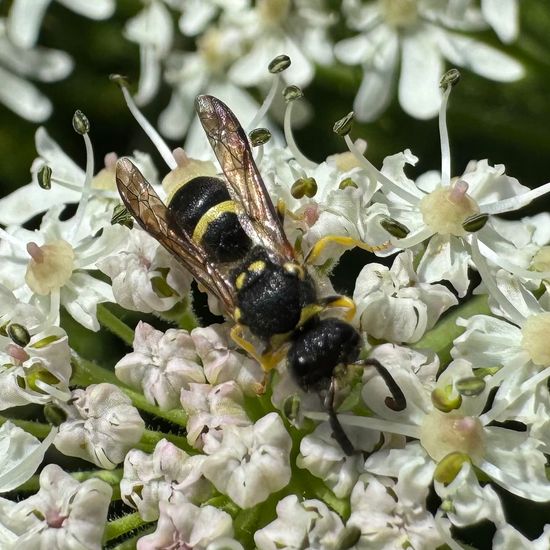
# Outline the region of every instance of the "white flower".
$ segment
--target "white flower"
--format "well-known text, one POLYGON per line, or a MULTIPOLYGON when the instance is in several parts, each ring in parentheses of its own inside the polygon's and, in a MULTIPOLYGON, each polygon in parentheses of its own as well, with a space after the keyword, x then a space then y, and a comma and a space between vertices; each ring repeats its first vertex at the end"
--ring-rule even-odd
POLYGON ((232 520, 230 515, 212 506, 198 507, 188 502, 177 501, 172 503, 159 502, 160 516, 155 532, 140 538, 137 544, 137 550, 155 550, 161 548, 167 548, 174 545, 178 548, 192 548, 196 550, 214 550, 225 545, 217 546, 216 541, 225 542, 231 550, 243 549, 240 545, 229 544, 226 539, 231 539, 233 532, 232 520))
POLYGON ((325 9, 323 2, 318 0, 303 0, 293 3, 288 0, 261 0, 247 12, 237 14, 234 18, 243 36, 243 40, 249 49, 233 64, 229 72, 229 78, 241 86, 246 87, 258 85, 270 76, 265 69, 275 56, 284 53, 290 57, 292 64, 284 73, 285 80, 301 87, 307 86, 314 77, 314 63, 329 64, 332 60, 332 50, 327 31, 328 27, 334 20, 325 9))
POLYGON ((139 89, 136 97, 137 104, 146 104, 154 97, 160 84, 161 64, 170 50, 173 38, 173 27, 172 16, 162 1, 152 0, 133 18, 126 25, 124 33, 127 39, 137 43, 140 47, 140 59, 141 63, 139 89))
POLYGON ((190 384, 189 390, 182 389, 181 394, 181 404, 188 416, 187 425, 186 424, 188 444, 200 449, 205 445, 215 445, 215 441, 219 441, 223 435, 223 428, 230 425, 241 426, 249 426, 251 422, 247 415, 243 405, 244 397, 240 387, 233 381, 229 381, 215 386, 204 384, 190 384))
POLYGON ((197 353, 200 358, 206 379, 210 384, 215 385, 234 380, 246 395, 256 395, 262 392, 265 374, 261 367, 257 362, 241 352, 235 349, 235 345, 230 338, 228 324, 214 324, 207 327, 199 327, 192 330, 191 335, 197 353))
MULTIPOLYGON (((46 404, 54 399, 66 401, 70 398, 69 382, 72 371, 70 360, 70 350, 66 333, 61 328, 52 326, 43 331, 32 335, 27 345, 23 346, 12 343, 7 345, 4 351, 0 353, 0 394, 1 398, 0 409, 32 403, 46 404)), ((0 336, 0 343, 5 344, 4 340, 9 340, 0 336)))
POLYGON ((483 25, 481 15, 475 12, 453 14, 447 7, 448 2, 385 0, 379 2, 364 4, 356 0, 346 0, 343 4, 349 27, 361 33, 335 44, 335 55, 342 62, 353 65, 361 64, 363 68, 363 80, 355 99, 354 110, 361 121, 373 121, 388 105, 393 95, 393 82, 399 69, 398 97, 402 108, 409 114, 417 118, 426 119, 436 115, 440 103, 439 80, 444 71, 444 57, 454 65, 465 67, 480 75, 493 80, 504 82, 518 80, 524 73, 521 64, 502 52, 462 32, 479 30, 483 25))
POLYGON ((123 248, 99 261, 97 265, 99 269, 111 278, 113 295, 117 303, 127 309, 148 313, 154 311, 166 311, 172 308, 189 293, 192 277, 156 240, 140 229, 136 228, 130 232, 129 236, 123 248))
POLYGON ((279 414, 269 413, 252 426, 240 427, 230 425, 223 427, 223 438, 220 444, 209 439, 210 446, 206 446, 204 450, 209 455, 202 466, 203 473, 216 487, 219 491, 228 495, 240 508, 250 508, 267 499, 270 494, 279 490, 287 485, 291 477, 290 459, 291 439, 285 428, 279 414))
POLYGON ((199 364, 192 339, 187 331, 175 329, 170 329, 163 333, 144 322, 139 322, 135 330, 133 346, 135 351, 128 354, 119 361, 115 367, 117 377, 132 388, 141 390, 149 402, 155 404, 166 410, 179 406, 180 393, 183 388, 187 388, 190 383, 200 383, 205 381, 203 370, 199 364))
MULTIPOLYGON (((78 203, 85 189, 86 173, 71 159, 48 133, 44 127, 39 127, 35 134, 35 144, 38 155, 34 160, 31 167, 32 181, 0 199, 0 223, 5 225, 16 224, 21 225, 37 215, 59 204, 78 203), (46 167, 52 170, 50 189, 42 189, 38 183, 38 173, 46 167)), ((90 179, 90 199, 86 219, 82 220, 91 234, 99 230, 105 223, 110 221, 114 205, 120 201, 116 188, 114 168, 116 156, 113 152, 105 156, 105 167, 90 179)), ((132 160, 154 185, 158 178, 150 156, 134 150, 132 160)))
POLYGON ((205 458, 201 455, 191 456, 168 441, 164 439, 157 443, 153 454, 149 455, 139 450, 133 449, 127 453, 124 463, 124 475, 120 483, 121 497, 126 504, 138 510, 141 518, 145 521, 153 521, 159 518, 159 502, 172 502, 176 497, 176 493, 197 504, 208 499, 212 491, 210 483, 202 477, 201 465, 205 458))
POLYGON ((497 34, 500 40, 505 43, 513 42, 517 37, 519 29, 519 9, 518 0, 481 0, 481 10, 484 18, 497 34))
MULTIPOLYGON (((423 491, 414 481, 413 472, 408 475, 402 475, 396 484, 386 478, 364 475, 354 487, 350 498, 351 514, 345 527, 356 527, 360 532, 360 537, 354 547, 358 550, 369 550, 375 548, 400 548, 409 546, 413 548, 434 550, 444 542, 437 529, 434 518, 426 508, 427 486, 423 491)), ((414 465, 409 465, 409 470, 414 469, 414 465)))
POLYGON ((413 253, 407 250, 396 257, 391 269, 379 264, 369 264, 363 268, 357 279, 353 297, 354 301, 357 306, 357 316, 361 330, 376 338, 396 342, 417 342, 425 332, 433 327, 441 315, 450 307, 459 303, 453 294, 442 285, 425 283, 415 272, 413 266, 413 253))
MULTIPOLYGON (((360 453, 355 453, 351 456, 346 455, 337 441, 333 438, 331 426, 326 422, 320 424, 313 433, 304 437, 300 444, 300 453, 297 458, 296 463, 298 467, 306 469, 325 483, 338 498, 345 498, 349 495, 362 470, 364 461, 360 453)), ((379 443, 380 433, 374 430, 366 432, 355 428, 347 428, 346 434, 350 440, 354 449, 369 452, 379 443)))
POLYGON ((7 420, 0 428, 0 464, 2 464, 2 471, 0 475, 0 492, 11 491, 29 479, 36 471, 44 459, 44 455, 53 441, 57 432, 57 428, 52 428, 46 438, 41 443, 37 438, 7 420))
MULTIPOLYGON (((52 0, 14 0, 11 5, 8 17, 8 35, 15 44, 22 48, 29 48, 35 45, 42 25, 43 18, 52 0)), ((115 9, 115 4, 114 0, 94 0, 94 2, 83 2, 80 0, 59 0, 61 4, 79 14, 97 20, 110 18, 115 9)))
POLYGON ((340 517, 328 508, 324 502, 315 499, 299 501, 297 495, 288 495, 277 504, 277 518, 254 534, 254 541, 259 550, 292 550, 298 548, 305 550, 328 550, 340 548, 340 536, 344 530, 344 526, 340 517))
POLYGON ((85 234, 86 228, 82 227, 77 216, 67 221, 59 221, 59 215, 63 209, 63 205, 57 205, 44 215, 39 231, 32 232, 21 228, 10 227, 1 236, 0 249, 4 254, 6 268, 2 274, 2 283, 16 291, 16 295, 26 301, 33 298, 42 304, 43 310, 50 310, 51 321, 56 323, 60 304, 80 323, 91 330, 99 330, 96 312, 98 303, 114 300, 110 286, 89 274, 87 270, 94 269, 97 261, 117 247, 126 236, 126 228, 119 226, 105 226, 100 236, 85 234), (22 286, 22 280, 27 284, 22 286))
POLYGON ((112 469, 123 461, 128 450, 139 442, 145 429, 145 425, 136 408, 131 405, 131 400, 116 386, 106 383, 89 385, 85 390, 74 390, 71 405, 60 405, 68 417, 60 426, 54 443, 57 449, 69 456, 76 456, 92 462, 101 468, 112 469))
MULTIPOLYGON (((384 388, 379 378, 374 377, 363 387, 363 398, 370 409, 381 419, 355 418, 349 423, 405 435, 417 440, 408 442, 404 449, 385 449, 374 453, 368 458, 365 466, 367 471, 380 475, 399 477, 401 465, 414 460, 425 465, 428 479, 437 465, 451 453, 462 453, 495 482, 515 494, 538 502, 550 500, 550 486, 544 474, 545 455, 539 450, 540 442, 531 437, 529 432, 520 432, 492 425, 493 421, 504 421, 508 419, 505 408, 498 406, 483 413, 491 386, 483 386, 475 395, 465 394, 461 396, 456 388, 459 381, 473 378, 472 366, 464 360, 454 360, 441 375, 436 383, 422 384, 403 361, 398 369, 390 364, 386 366, 404 393, 407 400, 407 408, 401 412, 393 411, 384 404, 384 388), (440 400, 443 394, 443 405, 450 407, 442 412, 431 403, 440 400)), ((339 418, 344 425, 351 419, 342 414, 339 418)), ((536 381, 530 387, 522 387, 522 392, 529 392, 536 381)))
POLYGON ((33 85, 25 78, 30 78, 45 82, 53 82, 63 79, 71 72, 73 65, 71 58, 64 52, 57 50, 40 47, 29 49, 18 46, 7 36, 8 30, 5 18, 0 18, 0 80, 3 84, 0 88, 0 102, 23 118, 33 122, 41 122, 50 116, 52 109, 51 101, 46 97, 33 85))
POLYGON ((33 550, 44 548, 51 550, 101 550, 102 542, 112 490, 110 486, 102 480, 94 478, 79 483, 57 465, 49 464, 40 473, 40 490, 34 495, 17 503, 3 499, 0 500, 0 520, 4 529, 10 529, 12 533, 12 545, 7 548, 22 548, 33 550))

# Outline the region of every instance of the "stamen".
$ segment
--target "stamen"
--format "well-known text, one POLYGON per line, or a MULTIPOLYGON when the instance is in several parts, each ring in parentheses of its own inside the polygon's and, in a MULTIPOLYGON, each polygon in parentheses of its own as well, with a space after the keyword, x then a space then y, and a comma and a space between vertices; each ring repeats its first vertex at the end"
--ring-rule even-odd
POLYGON ((443 93, 439 114, 439 126, 441 149, 441 182, 443 186, 447 186, 450 184, 451 170, 450 147, 446 118, 446 113, 449 96, 453 86, 448 86, 443 93))
POLYGON ((266 114, 271 107, 273 103, 274 99, 279 88, 281 79, 280 74, 275 74, 269 91, 257 113, 246 127, 247 133, 257 127, 264 118, 266 114))
POLYGON ((111 80, 117 83, 121 89, 128 108, 138 123, 155 146, 170 169, 173 170, 177 167, 177 163, 172 154, 167 144, 156 130, 145 117, 135 103, 130 93, 127 88, 124 78, 119 75, 111 75, 111 80))
POLYGON ((404 238, 400 239, 393 238, 389 240, 394 247, 401 248, 409 248, 418 244, 431 237, 435 232, 426 226, 404 238))
MULTIPOLYGON (((339 414, 338 419, 342 424, 352 426, 361 427, 369 429, 387 432, 417 439, 420 439, 420 427, 418 426, 371 417, 367 417, 344 414, 339 414)), ((312 411, 305 411, 303 415, 314 420, 327 421, 329 418, 327 413, 312 411)))
POLYGON ((418 204, 419 200, 425 195, 419 190, 417 195, 416 195, 402 188, 387 177, 374 166, 360 151, 355 143, 351 139, 347 134, 344 138, 347 145, 350 151, 357 160, 362 168, 366 170, 371 177, 380 182, 386 187, 386 191, 391 191, 406 201, 414 205, 418 204))
POLYGON ((284 132, 288 147, 295 158, 304 168, 314 170, 318 165, 305 157, 300 151, 297 146, 292 132, 291 121, 292 112, 294 104, 294 101, 290 100, 287 104, 284 116, 284 132))
POLYGON ((478 240, 478 246, 484 257, 500 267, 518 277, 536 281, 550 279, 550 271, 535 271, 526 269, 511 263, 505 259, 500 257, 497 253, 482 242, 483 241, 478 240))
POLYGON ((550 182, 517 196, 506 199, 489 204, 484 204, 480 205, 481 212, 491 214, 500 214, 506 212, 518 210, 527 205, 535 199, 546 194, 550 193, 550 182))
POLYGON ((440 81, 440 86, 444 91, 440 107, 439 116, 439 125, 441 148, 442 166, 441 164, 442 185, 447 187, 450 183, 451 165, 450 149, 449 140, 446 117, 448 100, 452 89, 458 82, 460 78, 460 72, 456 69, 451 69, 444 74, 440 81))
POLYGON ((500 307, 514 324, 521 327, 525 321, 525 317, 508 299, 501 291, 498 287, 490 272, 489 267, 479 250, 477 237, 473 234, 471 245, 471 253, 473 262, 487 288, 488 292, 497 302, 500 307))
MULTIPOLYGON (((81 125, 86 127, 86 131, 82 135, 84 140, 86 151, 86 165, 85 180, 82 189, 82 194, 75 214, 73 218, 70 241, 74 241, 81 224, 84 219, 85 210, 89 200, 91 188, 91 182, 93 178, 94 170, 94 157, 92 144, 88 134, 89 124, 81 125)), ((72 120, 80 120, 83 115, 78 110, 72 120), (77 118, 77 112, 79 115, 77 118)))

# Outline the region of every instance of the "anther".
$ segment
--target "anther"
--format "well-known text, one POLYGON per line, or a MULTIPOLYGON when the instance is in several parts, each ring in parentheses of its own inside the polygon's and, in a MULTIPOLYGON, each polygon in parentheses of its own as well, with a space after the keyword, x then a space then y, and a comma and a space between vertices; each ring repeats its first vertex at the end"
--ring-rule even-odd
POLYGON ((89 133, 90 128, 90 124, 88 119, 81 110, 76 110, 73 116, 72 124, 75 131, 80 135, 84 135, 89 133))
POLYGON ((288 85, 283 91, 283 97, 287 103, 294 101, 303 97, 303 93, 301 89, 297 86, 293 85, 288 85))
POLYGON ((338 135, 343 137, 349 134, 352 128, 353 124, 354 116, 354 112, 352 111, 342 118, 335 123, 333 127, 333 131, 338 135))
POLYGON ((403 224, 396 220, 390 217, 384 216, 380 220, 380 225, 391 235, 396 238, 401 239, 405 238, 410 232, 409 228, 403 224))
POLYGON ((7 328, 7 334, 14 343, 15 344, 23 348, 30 342, 30 335, 27 329, 23 325, 16 323, 11 323, 7 328))
POLYGON ((272 135, 270 131, 266 128, 257 128, 249 132, 248 136, 251 143, 253 147, 257 147, 266 143, 271 139, 272 135))
POLYGON ((273 74, 277 74, 282 72, 288 68, 291 64, 291 60, 289 56, 283 54, 276 57, 269 63, 268 68, 269 72, 273 74))
POLYGON ((51 189, 52 170, 49 166, 45 165, 37 172, 37 179, 39 186, 43 189, 47 190, 51 189))
POLYGON ((449 87, 453 87, 457 85, 460 79, 461 75, 459 71, 455 68, 448 70, 441 78, 440 81, 440 86, 443 90, 447 90, 449 87))
POLYGON ((485 213, 478 213, 480 214, 475 214, 467 218, 462 224, 464 230, 471 233, 476 232, 482 229, 486 224, 489 218, 489 214, 485 213))

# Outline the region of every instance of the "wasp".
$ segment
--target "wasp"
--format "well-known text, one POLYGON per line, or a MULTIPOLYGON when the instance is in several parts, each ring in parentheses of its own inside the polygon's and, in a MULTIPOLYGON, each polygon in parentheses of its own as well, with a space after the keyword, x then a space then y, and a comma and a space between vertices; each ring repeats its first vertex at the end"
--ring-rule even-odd
MULTIPOLYGON (((118 191, 126 207, 143 229, 155 238, 189 270, 199 285, 214 294, 221 302, 226 314, 234 323, 230 334, 236 343, 259 361, 266 373, 286 356, 287 366, 302 390, 318 392, 328 414, 333 436, 346 454, 351 455, 354 450, 335 413, 336 368, 357 362, 362 345, 360 335, 349 322, 331 313, 332 309, 347 309, 349 321, 355 312, 353 302, 345 296, 319 297, 314 279, 308 270, 307 263, 289 242, 284 231, 281 211, 272 203, 254 160, 247 136, 234 114, 223 102, 213 96, 203 95, 196 98, 195 107, 202 125, 225 177, 195 177, 181 185, 166 206, 134 164, 127 158, 119 159, 116 169, 118 191), (261 354, 245 334, 245 330, 265 345, 261 354)), ((384 378, 392 396, 386 398, 386 404, 396 410, 404 409, 406 403, 404 395, 387 370, 377 360, 367 359, 362 364, 374 366, 384 378)), ((331 239, 342 243, 342 237, 329 237, 321 240, 310 259, 331 239)))

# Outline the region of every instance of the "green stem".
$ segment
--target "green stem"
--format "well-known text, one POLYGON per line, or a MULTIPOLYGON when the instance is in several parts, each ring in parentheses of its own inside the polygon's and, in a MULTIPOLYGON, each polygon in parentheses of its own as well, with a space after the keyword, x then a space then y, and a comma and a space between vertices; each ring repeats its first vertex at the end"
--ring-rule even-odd
POLYGON ((97 318, 101 325, 102 325, 128 345, 133 347, 134 335, 134 331, 114 314, 103 304, 98 304, 97 309, 97 318))
POLYGON ((106 382, 116 385, 132 400, 133 405, 141 410, 163 419, 184 427, 186 426, 186 415, 183 410, 177 409, 166 411, 161 410, 160 408, 148 402, 142 394, 126 387, 118 380, 113 372, 85 359, 73 357, 72 365, 73 367, 73 374, 71 380, 72 384, 84 386, 106 382))
POLYGON ((458 326, 456 322, 458 318, 469 318, 475 315, 482 314, 490 314, 486 295, 480 295, 472 298, 453 310, 439 321, 434 328, 426 333, 421 340, 411 346, 415 349, 428 349, 435 352, 439 357, 442 366, 446 366, 452 359, 451 352, 454 340, 464 332, 464 327, 458 326))
POLYGON ((148 523, 141 519, 141 518, 137 512, 135 513, 129 514, 108 522, 104 534, 104 542, 108 542, 117 538, 127 533, 148 523))
POLYGON ((190 454, 197 454, 197 450, 190 446, 186 438, 178 435, 151 430, 145 430, 145 431, 137 447, 139 449, 149 453, 153 451, 157 443, 163 439, 167 440, 190 454))
POLYGON ((151 526, 151 527, 140 530, 139 534, 135 535, 128 539, 114 546, 108 546, 109 550, 136 550, 138 540, 145 535, 150 533, 155 530, 156 525, 151 526))

